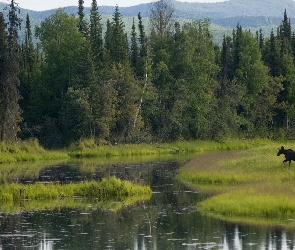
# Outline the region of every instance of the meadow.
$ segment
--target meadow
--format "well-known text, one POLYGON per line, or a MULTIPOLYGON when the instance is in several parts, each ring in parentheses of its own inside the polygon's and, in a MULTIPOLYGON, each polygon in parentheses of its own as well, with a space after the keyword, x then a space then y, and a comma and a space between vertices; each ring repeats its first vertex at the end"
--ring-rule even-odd
POLYGON ((199 140, 195 141, 178 141, 171 143, 130 144, 100 145, 91 139, 87 140, 82 140, 68 147, 54 150, 46 150, 40 145, 36 139, 32 139, 28 140, 11 143, 0 143, 0 163, 7 163, 31 161, 52 160, 86 159, 92 159, 97 158, 104 159, 109 158, 116 159, 116 157, 132 158, 139 156, 139 157, 154 158, 165 156, 169 158, 174 155, 179 155, 198 154, 207 151, 215 151, 235 149, 244 149, 267 143, 263 140, 254 141, 252 140, 237 140, 221 141, 217 142, 213 141, 203 141, 199 140))
POLYGON ((242 150, 238 150, 218 152, 208 152, 187 163, 179 172, 178 178, 187 183, 192 188, 200 190, 210 193, 209 198, 197 204, 198 208, 204 213, 210 214, 216 217, 228 220, 251 223, 277 223, 295 226, 295 162, 292 162, 290 167, 288 163, 283 163, 284 155, 277 157, 278 147, 283 145, 287 148, 291 148, 295 149, 295 143, 291 141, 282 143, 278 142, 268 141, 267 143, 258 145, 254 147, 242 150))

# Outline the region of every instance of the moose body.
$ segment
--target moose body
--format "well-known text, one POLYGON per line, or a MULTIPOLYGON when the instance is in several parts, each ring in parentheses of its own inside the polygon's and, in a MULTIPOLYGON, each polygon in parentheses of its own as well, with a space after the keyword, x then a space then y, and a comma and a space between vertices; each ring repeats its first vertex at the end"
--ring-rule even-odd
POLYGON ((285 160, 282 162, 286 163, 284 162, 289 162, 289 166, 290 165, 292 160, 295 161, 295 152, 291 149, 284 149, 283 145, 280 149, 279 147, 279 150, 277 154, 278 157, 279 155, 284 154, 285 156, 285 160))

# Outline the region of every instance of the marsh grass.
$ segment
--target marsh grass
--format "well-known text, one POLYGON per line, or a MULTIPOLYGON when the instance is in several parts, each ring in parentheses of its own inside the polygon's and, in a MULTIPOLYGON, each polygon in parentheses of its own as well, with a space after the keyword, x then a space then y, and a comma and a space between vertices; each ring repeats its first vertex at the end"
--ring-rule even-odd
POLYGON ((0 163, 7 163, 29 161, 61 159, 78 158, 106 158, 125 157, 125 158, 137 156, 151 157, 168 156, 171 158, 176 155, 198 154, 207 151, 214 151, 238 149, 245 149, 253 147, 257 145, 262 145, 267 142, 264 140, 232 140, 215 142, 213 141, 179 141, 171 143, 132 144, 101 145, 96 143, 94 139, 82 140, 78 143, 67 148, 58 150, 46 150, 40 145, 36 139, 31 139, 26 141, 21 141, 13 143, 0 143, 0 163))
MULTIPOLYGON (((278 221, 283 222, 295 219, 295 163, 293 162, 289 168, 288 163, 283 164, 283 156, 277 157, 277 148, 282 145, 274 142, 271 142, 244 150, 207 154, 201 155, 194 160, 190 162, 180 170, 178 177, 184 181, 190 182, 196 189, 205 190, 208 184, 207 191, 211 189, 215 191, 215 195, 201 202, 197 205, 202 212, 213 214, 218 217, 233 219, 238 218, 245 221, 255 218, 259 221, 278 221)), ((295 144, 290 142, 284 144, 286 148, 295 148, 295 144)))
POLYGON ((172 154, 177 154, 184 155, 182 154, 200 153, 208 151, 218 151, 238 149, 247 149, 258 145, 262 145, 266 144, 269 140, 231 140, 215 142, 216 141, 179 141, 171 143, 162 143, 140 144, 128 144, 106 145, 97 145, 94 140, 81 140, 77 145, 73 145, 68 148, 69 154, 71 157, 84 158, 102 157, 131 156, 152 156, 172 154))
POLYGON ((67 153, 63 151, 60 151, 46 150, 41 146, 39 144, 37 140, 35 139, 31 139, 31 140, 15 142, 16 143, 6 143, 0 142, 0 163, 8 163, 28 161, 48 160, 57 159, 68 159, 69 157, 67 153))
POLYGON ((73 198, 75 197, 91 199, 95 198, 99 199, 110 198, 120 198, 120 197, 137 195, 146 194, 151 194, 151 189, 147 186, 142 186, 136 185, 128 181, 122 181, 114 177, 107 179, 103 179, 99 182, 93 181, 86 182, 65 184, 53 183, 20 184, 16 183, 10 184, 5 184, 0 186, 0 201, 5 202, 14 202, 20 200, 54 200, 64 198, 73 198))

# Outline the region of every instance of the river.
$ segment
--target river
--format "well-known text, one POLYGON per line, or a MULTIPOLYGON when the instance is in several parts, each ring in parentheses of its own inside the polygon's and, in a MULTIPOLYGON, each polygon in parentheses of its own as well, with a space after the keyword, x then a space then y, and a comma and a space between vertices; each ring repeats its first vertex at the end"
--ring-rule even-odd
MULTIPOLYGON (((201 214, 197 208, 197 202, 205 199, 209 196, 201 192, 193 191, 189 189, 175 178, 178 169, 182 163, 174 159, 174 161, 120 164, 98 164, 92 163, 91 167, 83 165, 77 163, 73 164, 64 163, 41 167, 39 174, 31 178, 23 174, 17 177, 13 175, 11 179, 24 182, 61 180, 67 182, 84 179, 99 179, 113 175, 139 183, 149 184, 154 192, 150 200, 143 200, 131 205, 120 204, 120 209, 114 209, 110 206, 103 207, 101 203, 89 202, 86 208, 63 207, 62 203, 54 209, 38 209, 1 213, 0 222, 0 249, 36 249, 40 250, 67 249, 87 249, 145 250, 149 249, 153 250, 210 249, 295 249, 295 230, 283 228, 279 226, 259 226, 231 223, 215 219, 201 214)), ((22 202, 18 205, 26 208, 26 203, 22 202)), ((114 205, 123 201, 113 201, 114 205)))

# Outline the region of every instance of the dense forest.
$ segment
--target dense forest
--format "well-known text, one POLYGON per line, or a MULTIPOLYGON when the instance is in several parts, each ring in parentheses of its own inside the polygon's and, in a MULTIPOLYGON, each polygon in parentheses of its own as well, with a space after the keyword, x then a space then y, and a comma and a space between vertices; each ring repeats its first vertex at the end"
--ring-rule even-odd
POLYGON ((295 131, 295 38, 286 10, 277 30, 273 30, 269 37, 264 37, 262 30, 255 35, 249 30, 245 30, 238 23, 231 36, 224 35, 222 46, 215 45, 209 30, 210 26, 209 20, 196 20, 179 25, 173 17, 173 6, 166 0, 155 2, 151 8, 149 30, 143 24, 141 14, 134 18, 130 34, 126 34, 123 18, 117 5, 114 9, 113 19, 108 20, 104 33, 96 0, 92 1, 89 23, 85 20, 84 1, 78 0, 77 17, 65 13, 63 9, 59 9, 32 31, 29 14, 24 21, 25 37, 23 44, 18 44, 18 32, 22 23, 18 16, 19 10, 15 1, 11 0, 6 24, 3 12, 0 16, 0 141, 14 141, 19 139, 36 138, 46 147, 54 147, 68 145, 83 139, 94 139, 98 144, 111 143, 140 143, 144 142, 201 139, 218 139, 226 137, 237 137, 250 138, 258 136, 272 138, 292 137, 295 131), (38 44, 33 43, 34 36, 38 38, 38 44))

